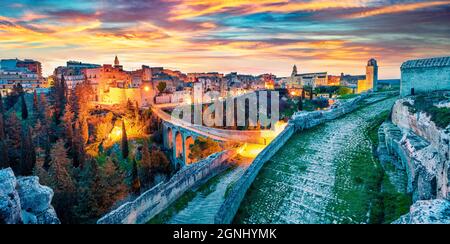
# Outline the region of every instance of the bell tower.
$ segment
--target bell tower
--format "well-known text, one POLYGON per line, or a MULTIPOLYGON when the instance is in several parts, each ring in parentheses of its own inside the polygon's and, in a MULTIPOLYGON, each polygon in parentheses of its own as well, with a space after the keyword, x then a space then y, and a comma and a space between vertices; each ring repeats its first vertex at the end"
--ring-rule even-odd
POLYGON ((118 59, 117 55, 115 56, 114 65, 115 67, 119 67, 120 65, 119 59, 118 59))
POLYGON ((378 75, 378 68, 377 61, 373 58, 369 60, 367 65, 366 68, 366 81, 368 85, 369 86, 373 88, 371 89, 375 92, 377 91, 378 75))

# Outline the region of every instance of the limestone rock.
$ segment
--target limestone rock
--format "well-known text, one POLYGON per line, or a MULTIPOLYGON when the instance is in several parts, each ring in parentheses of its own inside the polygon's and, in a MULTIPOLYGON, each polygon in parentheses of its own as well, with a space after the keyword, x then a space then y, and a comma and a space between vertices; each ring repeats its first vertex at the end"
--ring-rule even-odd
POLYGON ((0 170, 0 223, 9 224, 22 223, 20 198, 16 190, 17 182, 13 172, 9 167, 8 169, 0 170))
POLYGON ((25 211, 33 213, 39 213, 43 212, 47 210, 51 204, 51 201, 53 197, 53 190, 48 187, 39 184, 39 178, 35 176, 30 177, 20 177, 18 180, 18 187, 17 189, 20 196, 22 209, 25 211))
POLYGON ((418 201, 412 205, 410 209, 410 213, 403 216, 397 220, 392 223, 395 224, 450 224, 450 201, 445 200, 441 199, 435 199, 437 200, 418 201))
POLYGON ((37 224, 61 224, 60 220, 59 220, 55 211, 53 207, 51 205, 46 211, 37 216, 37 224))
POLYGON ((53 196, 53 190, 48 187, 40 185, 38 177, 21 177, 17 180, 12 170, 9 167, 8 169, 0 170, 0 223, 11 224, 18 224, 22 223, 27 224, 59 224, 60 222, 51 203, 53 196))

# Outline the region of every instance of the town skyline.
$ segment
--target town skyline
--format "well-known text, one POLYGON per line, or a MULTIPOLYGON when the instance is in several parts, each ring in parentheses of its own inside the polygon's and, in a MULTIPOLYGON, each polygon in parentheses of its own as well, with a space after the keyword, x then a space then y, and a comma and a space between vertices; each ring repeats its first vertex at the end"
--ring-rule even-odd
POLYGON ((63 3, 52 0, 45 0, 38 3, 31 1, 8 1, 3 1, 0 13, 0 53, 2 58, 31 58, 42 62, 44 75, 50 75, 56 67, 63 65, 70 60, 100 64, 111 64, 111 57, 118 55, 127 70, 137 69, 142 65, 161 66, 186 72, 209 72, 254 74, 272 73, 278 76, 289 76, 293 65, 297 65, 300 73, 326 71, 332 74, 364 74, 364 63, 372 57, 379 61, 380 79, 400 78, 400 65, 404 60, 448 55, 450 30, 445 24, 449 17, 450 1, 300 1, 268 0, 256 3, 249 1, 183 1, 179 0, 161 1, 124 1, 120 0, 96 1, 85 0, 63 3))

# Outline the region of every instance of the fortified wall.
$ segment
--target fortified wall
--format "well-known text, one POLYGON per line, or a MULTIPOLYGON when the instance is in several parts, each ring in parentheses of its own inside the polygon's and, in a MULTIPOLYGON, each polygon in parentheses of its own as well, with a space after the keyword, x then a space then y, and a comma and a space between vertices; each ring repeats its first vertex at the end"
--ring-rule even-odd
POLYGON ((147 191, 131 202, 126 203, 106 215, 97 221, 97 224, 144 224, 167 207, 186 192, 198 183, 208 179, 218 174, 230 166, 230 165, 223 162, 236 154, 234 151, 225 151, 214 154, 203 160, 184 168, 176 174, 168 181, 159 184, 147 191))

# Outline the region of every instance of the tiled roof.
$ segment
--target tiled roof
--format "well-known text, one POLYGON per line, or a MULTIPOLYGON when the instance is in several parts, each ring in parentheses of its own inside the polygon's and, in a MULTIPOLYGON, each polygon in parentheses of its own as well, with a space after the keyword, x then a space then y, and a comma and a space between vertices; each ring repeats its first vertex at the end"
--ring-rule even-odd
POLYGON ((450 57, 437 57, 435 58, 412 60, 407 61, 402 64, 401 69, 420 68, 433 67, 437 67, 450 66, 450 57))

